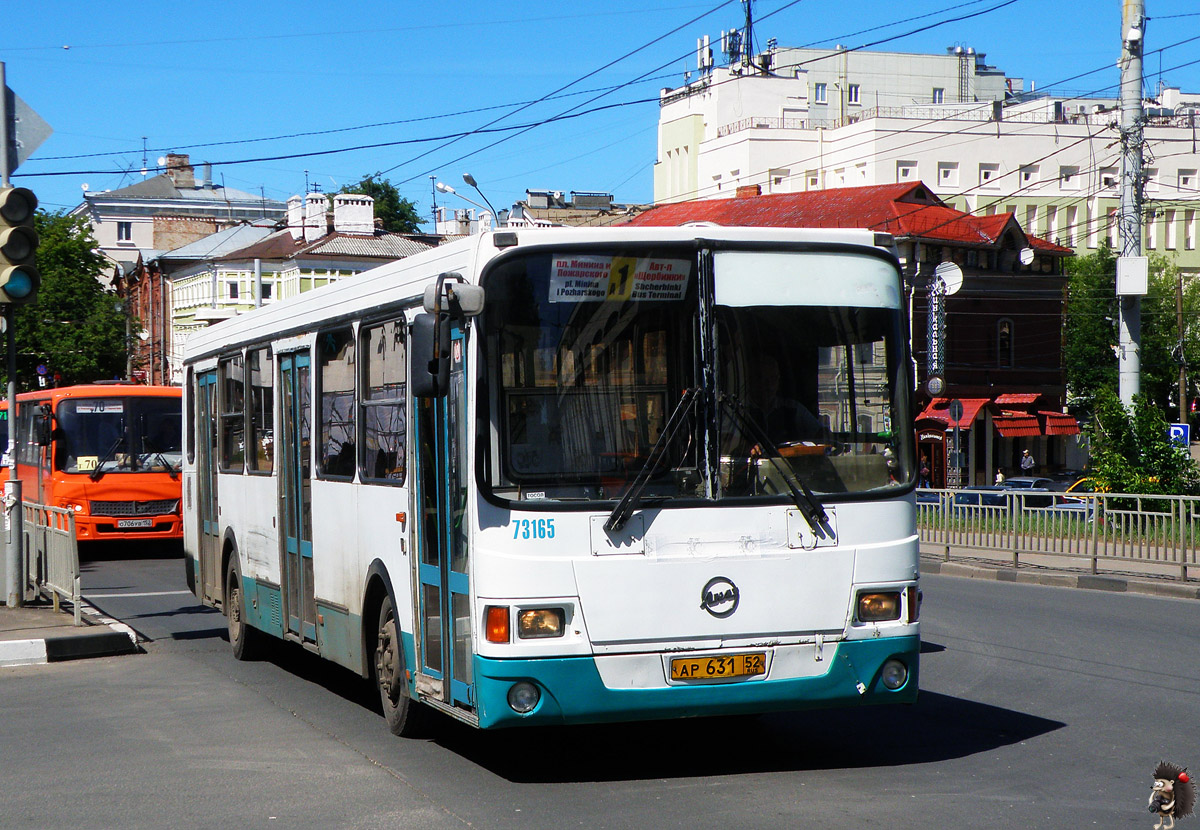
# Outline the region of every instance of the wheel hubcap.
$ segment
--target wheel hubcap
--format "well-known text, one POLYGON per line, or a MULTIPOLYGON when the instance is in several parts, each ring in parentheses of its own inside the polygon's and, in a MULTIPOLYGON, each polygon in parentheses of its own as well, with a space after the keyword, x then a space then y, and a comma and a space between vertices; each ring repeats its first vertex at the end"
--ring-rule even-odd
POLYGON ((399 675, 397 668, 397 650, 395 646, 394 631, 394 624, 390 621, 381 627, 379 631, 376 652, 376 667, 378 683, 391 699, 395 700, 397 696, 397 683, 399 675))
POLYGON ((232 641, 236 642, 240 631, 241 615, 240 590, 231 584, 229 595, 230 597, 230 607, 228 610, 228 616, 230 633, 230 637, 232 641))

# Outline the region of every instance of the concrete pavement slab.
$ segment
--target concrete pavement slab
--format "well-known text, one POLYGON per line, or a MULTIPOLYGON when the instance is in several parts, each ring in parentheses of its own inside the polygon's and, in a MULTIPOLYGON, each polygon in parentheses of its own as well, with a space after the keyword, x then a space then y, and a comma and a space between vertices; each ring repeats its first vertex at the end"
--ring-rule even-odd
POLYGON ((35 604, 18 607, 0 606, 0 667, 36 664, 66 660, 134 653, 139 651, 136 634, 124 624, 103 617, 91 609, 85 609, 83 615, 84 625, 74 627, 72 616, 60 610, 56 612, 50 605, 35 604))

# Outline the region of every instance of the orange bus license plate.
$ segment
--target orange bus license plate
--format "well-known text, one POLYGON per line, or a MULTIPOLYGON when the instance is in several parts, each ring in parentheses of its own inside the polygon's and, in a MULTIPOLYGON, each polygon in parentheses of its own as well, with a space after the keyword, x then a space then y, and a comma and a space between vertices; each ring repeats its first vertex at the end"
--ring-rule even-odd
POLYGON ((708 657, 671 658, 671 680, 695 680, 722 679, 765 674, 765 652, 750 653, 708 657))

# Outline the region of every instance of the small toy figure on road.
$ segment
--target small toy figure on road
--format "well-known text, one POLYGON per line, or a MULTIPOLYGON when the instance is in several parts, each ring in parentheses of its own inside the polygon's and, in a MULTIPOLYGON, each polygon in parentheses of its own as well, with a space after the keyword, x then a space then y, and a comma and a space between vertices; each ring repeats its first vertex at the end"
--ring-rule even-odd
POLYGON ((1155 830, 1172 830, 1175 819, 1191 816, 1196 802, 1196 790, 1185 768, 1161 760, 1153 772, 1154 780, 1148 806, 1150 812, 1158 817, 1158 822, 1155 826, 1155 830))

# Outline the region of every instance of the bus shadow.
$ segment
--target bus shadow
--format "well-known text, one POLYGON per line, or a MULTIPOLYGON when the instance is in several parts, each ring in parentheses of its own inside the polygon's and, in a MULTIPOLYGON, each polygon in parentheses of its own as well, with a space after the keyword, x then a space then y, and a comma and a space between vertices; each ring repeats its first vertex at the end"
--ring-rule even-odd
POLYGON ((456 723, 440 724, 436 742, 513 783, 564 783, 730 775, 788 771, 859 769, 929 763, 966 757, 1022 742, 1063 727, 1065 723, 973 701, 925 691, 912 706, 885 706, 580 727, 513 730, 482 733, 456 723), (569 758, 571 763, 533 764, 528 759, 569 758))

